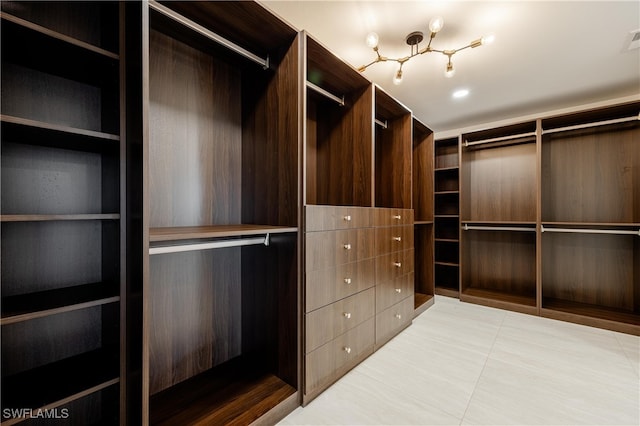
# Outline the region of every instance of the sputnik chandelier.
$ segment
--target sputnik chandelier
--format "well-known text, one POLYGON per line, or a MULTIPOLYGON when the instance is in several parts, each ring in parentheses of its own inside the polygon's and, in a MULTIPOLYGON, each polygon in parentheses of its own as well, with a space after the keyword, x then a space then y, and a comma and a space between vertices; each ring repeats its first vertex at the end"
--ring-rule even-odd
POLYGON ((394 84, 399 84, 402 82, 403 74, 402 68, 405 63, 416 56, 432 52, 440 53, 447 56, 448 60, 445 71, 445 77, 452 77, 455 72, 452 61, 452 56, 458 52, 468 48, 475 48, 493 41, 493 36, 484 37, 474 40, 466 46, 457 49, 449 50, 441 50, 431 47, 432 42, 438 32, 443 28, 444 22, 442 17, 434 17, 429 23, 430 36, 426 47, 420 49, 419 44, 424 38, 423 32, 417 31, 408 34, 406 38, 406 42, 410 47, 411 51, 410 55, 399 58, 391 58, 380 55, 378 44, 379 39, 377 34, 373 32, 368 34, 366 40, 367 46, 371 47, 376 54, 376 58, 371 62, 358 68, 358 71, 363 72, 371 65, 381 62, 396 62, 400 65, 393 79, 394 84))

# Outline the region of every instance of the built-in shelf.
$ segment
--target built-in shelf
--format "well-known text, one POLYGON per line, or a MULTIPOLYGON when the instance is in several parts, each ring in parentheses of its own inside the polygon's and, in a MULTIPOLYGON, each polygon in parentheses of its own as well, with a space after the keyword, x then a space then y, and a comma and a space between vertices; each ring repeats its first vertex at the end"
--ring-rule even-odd
POLYGON ((450 266, 454 267, 458 267, 460 265, 457 263, 451 262, 435 261, 434 263, 437 265, 450 266))
POLYGON ((296 393, 294 388, 273 374, 269 374, 256 367, 262 363, 239 357, 191 378, 151 397, 150 402, 151 415, 150 424, 251 424, 267 412, 296 393))
POLYGON ((459 215, 445 214, 441 215, 434 215, 434 218, 459 218, 459 215))
POLYGON ((434 195, 442 195, 455 194, 459 194, 459 191, 437 191, 439 192, 434 192, 434 195))
POLYGON ((118 288, 108 283, 95 283, 90 284, 43 291, 29 294, 2 297, 2 316, 0 320, 0 325, 5 325, 76 310, 117 302, 121 299, 117 294, 118 288))
POLYGON ((427 220, 421 221, 423 220, 416 220, 418 221, 414 221, 414 225, 431 225, 435 222, 427 220))
POLYGON ((0 215, 0 222, 35 222, 58 221, 76 221, 99 220, 120 220, 120 214, 113 213, 111 214, 63 214, 41 215, 28 215, 24 214, 20 215, 10 214, 6 214, 0 215))
POLYGON ((452 167, 443 167, 434 169, 434 172, 438 172, 455 171, 459 170, 459 168, 458 166, 454 166, 452 167))
POLYGON ((544 298, 542 304, 542 314, 546 316, 555 317, 561 316, 564 320, 571 320, 570 316, 580 316, 630 325, 636 327, 636 335, 640 329, 640 313, 628 311, 624 311, 617 308, 609 308, 602 306, 565 300, 550 298, 544 298))
POLYGON ((78 399, 119 382, 119 369, 118 350, 114 349, 102 349, 88 352, 10 376, 3 378, 3 389, 11 389, 11 392, 2 392, 2 407, 38 408, 45 407, 51 408, 65 404, 73 400, 78 399))
POLYGON ((445 242, 454 243, 458 243, 459 241, 458 239, 446 238, 435 238, 434 241, 437 242, 445 242))
POLYGON ((467 287, 460 295, 462 301, 467 301, 493 307, 501 308, 526 313, 537 314, 536 302, 536 298, 535 294, 521 294, 509 291, 504 291, 467 287))

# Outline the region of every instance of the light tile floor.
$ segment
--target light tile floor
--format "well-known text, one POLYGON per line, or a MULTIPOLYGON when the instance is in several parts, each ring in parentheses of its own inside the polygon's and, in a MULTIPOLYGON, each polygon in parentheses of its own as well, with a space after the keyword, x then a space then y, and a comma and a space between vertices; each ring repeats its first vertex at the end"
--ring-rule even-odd
POLYGON ((437 296, 435 304, 415 320, 411 326, 379 350, 304 408, 299 408, 282 421, 280 425, 633 425, 640 426, 640 337, 460 302, 456 299, 437 296))

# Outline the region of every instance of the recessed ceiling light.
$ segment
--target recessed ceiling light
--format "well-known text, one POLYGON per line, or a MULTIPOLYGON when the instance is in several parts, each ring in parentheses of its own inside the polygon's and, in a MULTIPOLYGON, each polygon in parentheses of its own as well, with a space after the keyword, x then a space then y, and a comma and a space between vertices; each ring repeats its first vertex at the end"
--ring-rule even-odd
POLYGON ((461 89, 454 92, 453 92, 452 96, 455 98, 462 98, 466 97, 469 93, 469 90, 467 89, 461 89))

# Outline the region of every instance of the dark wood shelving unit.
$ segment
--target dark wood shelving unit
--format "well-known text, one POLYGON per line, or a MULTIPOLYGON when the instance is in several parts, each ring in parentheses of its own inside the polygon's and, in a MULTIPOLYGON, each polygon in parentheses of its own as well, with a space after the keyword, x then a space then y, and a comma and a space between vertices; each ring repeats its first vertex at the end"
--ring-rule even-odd
MULTIPOLYGON (((0 121, 2 136, 2 194, 0 218, 2 241, 2 313, 2 408, 48 409, 57 407, 72 410, 73 421, 79 424, 117 424, 121 418, 121 374, 120 320, 122 274, 125 264, 124 228, 120 223, 127 218, 121 209, 121 196, 126 186, 121 125, 123 116, 120 68, 122 64, 120 51, 122 9, 118 2, 24 2, 2 1, 2 100, 0 121)), ((3 424, 15 424, 25 419, 3 419, 3 424)))
POLYGON ((300 74, 301 35, 255 2, 150 2, 141 5, 148 8, 149 20, 138 48, 149 61, 140 68, 150 73, 139 77, 149 82, 147 118, 139 111, 141 122, 149 122, 148 133, 138 133, 149 152, 136 167, 146 172, 146 209, 142 262, 148 264, 148 273, 143 272, 142 303, 141 351, 140 424, 185 424, 194 422, 247 424, 259 419, 274 424, 300 404, 299 311, 299 223, 300 95, 303 83, 300 74), (261 240, 268 236, 268 243, 245 244, 246 240, 261 240), (218 36, 226 39, 226 47, 217 42, 218 36))
POLYGON ((459 298, 460 267, 459 261, 460 203, 460 164, 459 141, 458 137, 436 140, 434 145, 434 275, 435 293, 443 296, 459 298))

